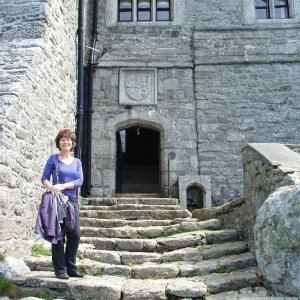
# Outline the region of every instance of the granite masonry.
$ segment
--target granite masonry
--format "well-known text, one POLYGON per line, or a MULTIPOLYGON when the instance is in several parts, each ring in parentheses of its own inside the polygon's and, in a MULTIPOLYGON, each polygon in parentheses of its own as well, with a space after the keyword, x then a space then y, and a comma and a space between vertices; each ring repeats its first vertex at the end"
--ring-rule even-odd
POLYGON ((33 227, 42 190, 40 180, 42 171, 47 158, 55 149, 54 139, 59 129, 65 127, 74 128, 74 119, 76 107, 76 28, 76 1, 47 1, 5 0, 0 2, 0 118, 1 122, 0 133, 0 219, 0 251, 18 256, 27 251, 27 242, 33 235, 33 227))
MULTIPOLYGON (((300 40, 299 27, 299 1, 293 1, 291 19, 255 20, 254 1, 235 1, 234 5, 229 1, 173 1, 173 20, 169 22, 117 22, 117 0, 107 1, 101 0, 99 4, 98 30, 99 34, 97 49, 109 49, 95 69, 92 163, 92 194, 102 196, 115 194, 118 190, 118 142, 117 133, 140 127, 151 129, 159 135, 158 189, 162 195, 167 195, 169 189, 172 196, 179 196, 178 184, 180 176, 186 175, 191 178, 189 185, 198 188, 200 192, 205 193, 205 187, 197 183, 197 176, 208 176, 211 183, 211 200, 212 206, 220 205, 243 195, 243 183, 241 147, 247 143, 260 142, 277 142, 287 144, 296 144, 299 139, 299 83, 300 78, 299 49, 300 40), (157 75, 157 98, 152 102, 144 102, 133 96, 129 102, 123 102, 124 95, 134 86, 122 86, 122 74, 135 71, 135 88, 142 87, 141 80, 148 70, 154 70, 157 75), (171 151, 177 156, 168 166, 168 156, 171 151)), ((155 83, 148 81, 147 90, 153 90, 155 83)), ((147 147, 151 148, 150 138, 147 147)))

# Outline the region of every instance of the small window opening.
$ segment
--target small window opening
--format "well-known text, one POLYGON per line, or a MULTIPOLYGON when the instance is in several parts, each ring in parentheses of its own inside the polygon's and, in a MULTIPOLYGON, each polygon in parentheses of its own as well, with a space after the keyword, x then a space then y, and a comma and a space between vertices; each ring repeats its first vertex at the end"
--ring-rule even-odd
POLYGON ((278 19, 283 19, 290 18, 289 9, 289 7, 288 0, 275 0, 275 18, 278 19))
POLYGON ((151 0, 138 0, 137 3, 137 20, 140 21, 151 21, 152 19, 152 14, 151 9, 152 5, 151 0))
POLYGON ((118 11, 118 20, 121 22, 125 22, 132 21, 132 0, 119 0, 118 11))
POLYGON ((205 191, 201 188, 199 186, 193 185, 187 189, 187 208, 190 212, 191 211, 195 209, 199 209, 204 207, 204 197, 205 191))
POLYGON ((170 0, 157 0, 156 5, 156 20, 159 21, 169 21, 171 20, 170 5, 170 0))

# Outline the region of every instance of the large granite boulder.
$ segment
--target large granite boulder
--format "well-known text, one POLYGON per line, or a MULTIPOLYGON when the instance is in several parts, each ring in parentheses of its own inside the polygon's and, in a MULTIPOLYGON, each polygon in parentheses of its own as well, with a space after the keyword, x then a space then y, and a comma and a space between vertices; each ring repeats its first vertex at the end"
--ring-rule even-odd
POLYGON ((254 228, 255 244, 255 249, 258 265, 262 272, 265 278, 271 286, 274 291, 281 294, 300 297, 300 205, 300 184, 293 186, 280 188, 269 196, 258 212, 254 228))

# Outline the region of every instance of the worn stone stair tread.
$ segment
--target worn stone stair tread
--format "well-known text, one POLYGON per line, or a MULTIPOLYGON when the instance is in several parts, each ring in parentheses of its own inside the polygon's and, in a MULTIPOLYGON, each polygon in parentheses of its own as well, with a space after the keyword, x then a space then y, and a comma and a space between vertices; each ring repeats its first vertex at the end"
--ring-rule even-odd
POLYGON ((137 227, 160 226, 172 225, 172 220, 146 220, 148 219, 142 220, 135 220, 113 219, 101 219, 89 218, 81 217, 80 221, 82 226, 81 227, 81 228, 86 227, 103 227, 107 228, 116 227, 126 226, 137 227))
MULTIPOLYGON (((256 260, 250 252, 238 255, 234 255, 222 257, 217 260, 201 261, 199 262, 200 257, 194 256, 197 260, 195 262, 185 261, 174 261, 168 260, 162 255, 161 259, 158 258, 156 262, 148 262, 142 261, 140 256, 138 257, 140 265, 134 263, 136 257, 124 257, 126 265, 105 263, 85 258, 78 260, 78 266, 84 273, 86 272, 91 275, 103 274, 110 275, 116 275, 128 277, 134 274, 139 278, 155 277, 166 278, 174 278, 179 275, 183 277, 192 277, 215 272, 218 272, 220 266, 225 267, 231 271, 239 268, 239 269, 251 267, 256 265, 256 260)), ((48 271, 53 270, 51 257, 28 257, 24 260, 31 270, 38 271, 48 271)), ((186 252, 182 252, 185 256, 186 252)), ((120 257, 120 262, 122 261, 120 257)))
POLYGON ((193 215, 187 210, 116 210, 112 211, 100 210, 80 210, 80 216, 83 217, 109 219, 130 219, 134 218, 147 219, 159 219, 157 220, 166 219, 171 219, 191 217, 193 215))
POLYGON ((244 288, 255 287, 260 285, 255 269, 248 269, 243 271, 238 271, 226 274, 216 274, 192 277, 188 278, 184 277, 180 278, 162 279, 130 279, 119 276, 111 276, 107 275, 99 276, 85 276, 85 278, 71 278, 68 280, 60 280, 56 278, 52 272, 44 272, 38 271, 13 279, 18 284, 36 288, 40 287, 52 289, 60 290, 62 294, 67 293, 75 298, 87 295, 97 297, 97 299, 123 300, 136 299, 167 299, 170 297, 184 297, 201 298, 208 294, 218 294, 234 290, 240 290, 244 288))
MULTIPOLYGON (((264 287, 262 286, 256 286, 254 287, 246 287, 237 291, 229 291, 212 295, 206 296, 205 300, 246 300, 250 299, 261 300, 283 300, 283 297, 277 297, 271 294, 273 293, 269 291, 264 287)), ((286 297, 285 295, 284 300, 298 300, 294 297, 286 297)))
MULTIPOLYGON (((269 291, 265 288, 262 286, 257 286, 255 287, 246 287, 237 291, 229 291, 212 295, 206 296, 206 300, 246 300, 250 299, 261 300, 282 300, 282 297, 277 297, 271 296, 269 291)), ((292 300, 292 298, 290 297, 284 297, 285 300, 292 300)))
POLYGON ((19 285, 35 288, 46 288, 50 290, 59 290, 62 298, 66 298, 65 297, 78 299, 86 296, 93 297, 97 299, 108 300, 106 299, 115 300, 121 300, 121 295, 123 287, 126 281, 125 277, 113 276, 106 275, 99 277, 90 276, 86 276, 83 278, 71 278, 68 280, 60 280, 55 277, 53 272, 46 272, 37 271, 21 277, 14 278, 14 281, 19 285))
POLYGON ((246 269, 234 271, 229 273, 225 273, 219 274, 215 273, 207 275, 200 276, 200 280, 202 280, 208 287, 210 293, 213 294, 234 290, 239 290, 246 287, 254 287, 260 285, 261 283, 257 274, 258 271, 256 267, 252 267, 246 269))
POLYGON ((217 244, 205 245, 198 249, 200 250, 204 260, 219 258, 220 256, 238 254, 248 251, 248 245, 246 242, 242 241, 232 241, 228 242, 225 242, 221 244, 217 244))
POLYGON ((105 205, 109 206, 116 205, 133 204, 158 205, 173 205, 178 206, 179 202, 180 201, 176 198, 156 198, 148 197, 144 198, 138 197, 129 198, 131 197, 125 198, 117 198, 119 197, 113 198, 89 198, 86 200, 89 206, 90 205, 105 205))
POLYGON ((188 277, 199 276, 205 274, 224 272, 231 272, 235 270, 239 270, 248 268, 253 267, 257 265, 255 257, 249 252, 240 254, 224 256, 218 259, 201 261, 200 262, 190 263, 186 261, 182 262, 178 262, 178 266, 180 271, 180 276, 184 277, 188 277))
POLYGON ((180 224, 161 226, 135 227, 128 226, 114 227, 81 227, 82 236, 90 237, 115 238, 128 238, 132 239, 143 238, 157 238, 166 239, 171 235, 170 239, 177 239, 183 237, 188 234, 192 236, 201 234, 206 237, 208 243, 211 244, 218 242, 216 241, 224 242, 238 240, 239 238, 238 232, 235 230, 217 230, 220 223, 216 223, 204 221, 204 224, 195 224, 195 228, 191 230, 190 227, 185 227, 180 224), (213 228, 213 230, 207 230, 206 226, 213 228))
POLYGON ((125 210, 159 210, 157 209, 164 210, 178 210, 181 208, 177 205, 156 205, 136 204, 123 204, 121 205, 102 206, 98 205, 86 205, 81 207, 80 210, 91 210, 106 211, 125 210))
POLYGON ((198 220, 194 218, 179 218, 171 220, 155 220, 149 219, 139 220, 135 220, 113 219, 101 219, 89 218, 81 217, 80 221, 82 226, 80 227, 103 227, 107 228, 116 227, 126 226, 137 227, 160 226, 166 226, 174 224, 179 224, 183 222, 193 223, 194 222, 198 222, 198 220))

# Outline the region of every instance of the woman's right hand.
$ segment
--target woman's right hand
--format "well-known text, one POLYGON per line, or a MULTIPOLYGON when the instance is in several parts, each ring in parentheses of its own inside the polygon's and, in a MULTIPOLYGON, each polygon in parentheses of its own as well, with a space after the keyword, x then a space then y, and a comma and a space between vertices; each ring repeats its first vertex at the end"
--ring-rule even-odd
POLYGON ((48 190, 49 191, 55 196, 58 196, 61 192, 61 191, 65 189, 63 185, 64 184, 54 184, 56 185, 52 185, 48 190))

